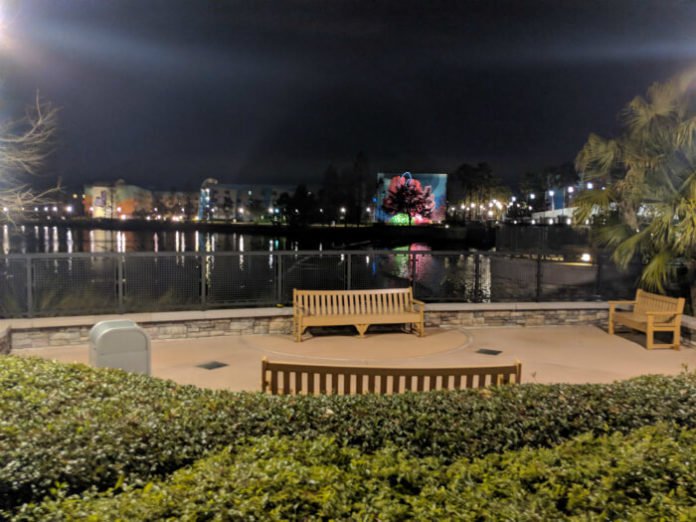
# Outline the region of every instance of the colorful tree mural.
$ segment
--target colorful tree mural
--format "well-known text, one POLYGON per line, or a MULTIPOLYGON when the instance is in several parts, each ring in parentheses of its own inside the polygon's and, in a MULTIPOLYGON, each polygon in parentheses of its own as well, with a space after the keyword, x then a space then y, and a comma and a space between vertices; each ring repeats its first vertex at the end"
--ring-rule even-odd
POLYGON ((414 221, 418 224, 431 222, 430 218, 435 207, 435 203, 431 186, 423 188, 419 180, 413 179, 410 173, 406 171, 403 175, 392 177, 387 193, 382 204, 382 209, 387 213, 393 216, 389 222, 393 224, 405 224, 412 225, 414 221))

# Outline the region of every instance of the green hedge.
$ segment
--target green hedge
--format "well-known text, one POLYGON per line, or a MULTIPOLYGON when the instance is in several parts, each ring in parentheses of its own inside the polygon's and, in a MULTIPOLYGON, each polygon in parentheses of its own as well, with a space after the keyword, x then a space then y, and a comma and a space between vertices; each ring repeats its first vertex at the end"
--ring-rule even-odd
POLYGON ((464 458, 447 465, 435 458, 416 458, 390 447, 367 455, 354 448, 346 448, 323 436, 310 442, 287 438, 264 437, 232 451, 226 450, 175 473, 169 480, 149 484, 143 488, 127 488, 94 497, 60 499, 37 506, 26 505, 16 517, 17 521, 56 519, 131 520, 208 520, 215 519, 260 520, 354 519, 361 520, 559 520, 568 518, 614 520, 675 520, 696 518, 696 460, 696 431, 678 431, 665 426, 644 428, 626 436, 618 434, 596 438, 588 434, 551 449, 529 449, 484 457, 472 462, 464 458))
POLYGON ((284 397, 205 390, 118 371, 94 370, 78 365, 64 365, 41 360, 0 356, 0 509, 10 509, 29 501, 39 501, 60 483, 73 493, 93 487, 104 491, 124 476, 127 482, 163 477, 207 454, 246 437, 270 435, 311 439, 323 435, 334 436, 337 443, 372 453, 392 443, 415 457, 435 456, 449 462, 461 457, 476 457, 523 447, 549 447, 589 430, 599 435, 617 430, 625 432, 660 421, 696 428, 696 375, 686 374, 676 377, 649 377, 608 385, 526 385, 479 391, 441 392, 395 396, 319 397, 284 397))

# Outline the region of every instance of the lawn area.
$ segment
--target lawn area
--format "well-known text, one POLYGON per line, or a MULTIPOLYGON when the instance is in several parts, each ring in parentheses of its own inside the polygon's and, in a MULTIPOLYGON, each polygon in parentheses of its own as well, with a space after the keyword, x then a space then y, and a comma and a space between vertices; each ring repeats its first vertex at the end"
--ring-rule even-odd
POLYGON ((609 384, 567 385, 528 384, 492 389, 389 396, 274 397, 260 394, 207 390, 113 370, 97 369, 5 355, 0 358, 0 504, 5 518, 20 520, 71 519, 92 515, 96 519, 204 519, 217 515, 233 519, 359 518, 364 519, 480 519, 501 518, 537 520, 592 516, 614 519, 693 517, 696 492, 696 375, 687 373, 674 377, 650 376, 609 384))

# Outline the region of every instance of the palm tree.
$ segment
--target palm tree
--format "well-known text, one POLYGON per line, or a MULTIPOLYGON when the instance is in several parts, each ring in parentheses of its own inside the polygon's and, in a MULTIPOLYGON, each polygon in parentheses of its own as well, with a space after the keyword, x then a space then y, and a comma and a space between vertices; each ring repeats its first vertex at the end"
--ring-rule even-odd
MULTIPOLYGON (((623 269, 638 256, 645 262, 641 277, 641 286, 664 293, 666 283, 673 277, 678 266, 687 266, 693 282, 696 268, 696 121, 696 69, 661 84, 657 83, 650 87, 645 98, 636 96, 622 113, 623 131, 617 138, 605 139, 592 133, 576 159, 576 167, 586 180, 595 181, 593 190, 583 192, 576 200, 576 221, 582 223, 593 218, 598 242, 614 249, 612 259, 623 269)), ((692 303, 696 290, 692 284, 692 303)))

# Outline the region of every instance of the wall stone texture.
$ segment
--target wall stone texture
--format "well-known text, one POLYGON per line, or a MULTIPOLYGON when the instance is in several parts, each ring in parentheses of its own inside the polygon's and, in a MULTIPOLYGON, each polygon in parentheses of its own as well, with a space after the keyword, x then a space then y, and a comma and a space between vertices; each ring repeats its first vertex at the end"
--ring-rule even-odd
MULTIPOLYGON (((451 326, 478 327, 507 326, 538 326, 591 324, 606 327, 607 317, 607 309, 560 309, 550 310, 506 310, 426 311, 426 327, 451 326)), ((151 323, 145 322, 139 323, 152 340, 196 338, 237 335, 290 335, 292 330, 292 316, 280 316, 252 317, 151 323)), ((11 334, 11 342, 6 342, 6 351, 30 348, 87 344, 91 326, 70 326, 68 327, 46 327, 30 329, 12 329, 11 334)), ((0 353, 3 353, 2 341, 0 338, 0 353)))
POLYGON ((534 326, 571 325, 590 324, 600 326, 607 326, 608 312, 604 309, 567 310, 559 309, 557 310, 492 310, 470 311, 426 312, 426 327, 445 326, 488 327, 497 326, 516 326, 521 327, 534 326))
POLYGON ((5 329, 0 329, 0 355, 6 354, 10 353, 11 348, 10 339, 10 334, 9 330, 5 329))

